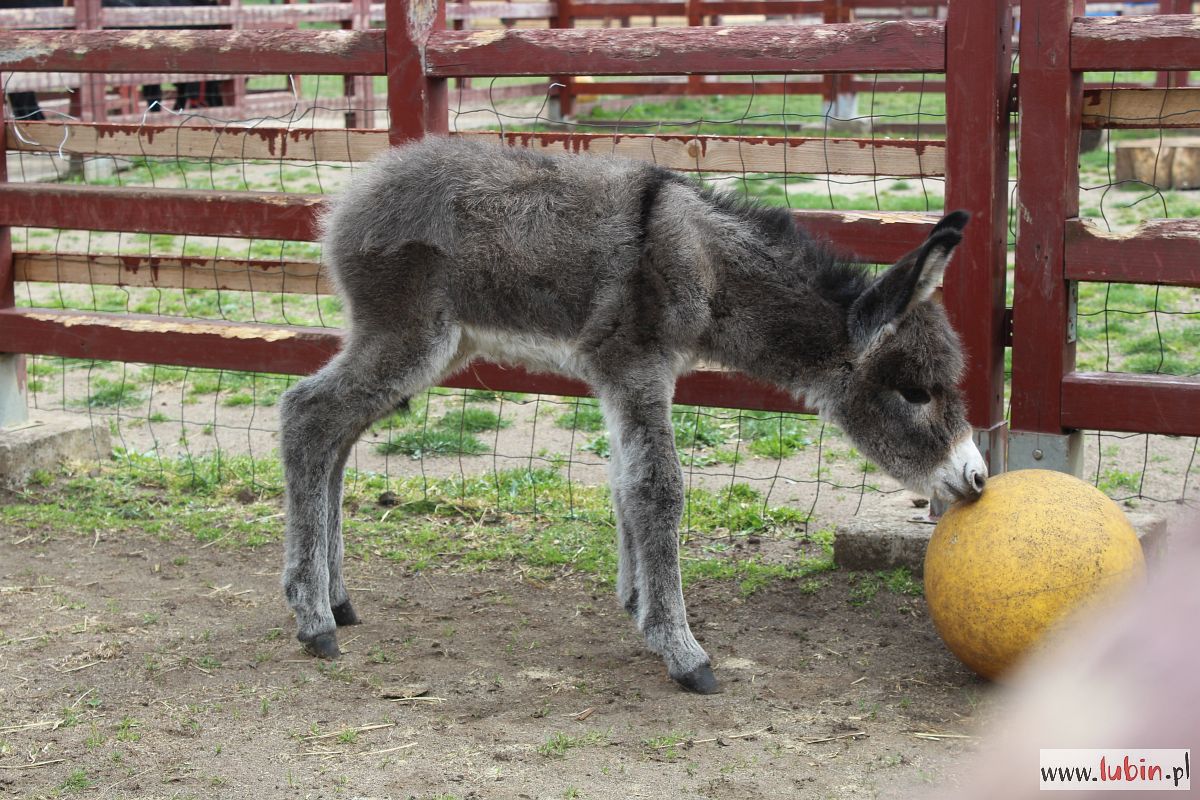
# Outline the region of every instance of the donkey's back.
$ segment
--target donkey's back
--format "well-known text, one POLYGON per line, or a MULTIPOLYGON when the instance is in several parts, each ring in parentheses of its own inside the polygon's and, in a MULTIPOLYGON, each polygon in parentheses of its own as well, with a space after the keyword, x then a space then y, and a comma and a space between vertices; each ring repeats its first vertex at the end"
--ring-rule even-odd
POLYGON ((498 145, 433 137, 389 152, 357 179, 323 219, 326 264, 351 309, 351 326, 384 324, 387 316, 357 311, 374 298, 388 293, 394 321, 398 305, 431 291, 462 324, 490 327, 518 327, 554 335, 574 336, 603 300, 606 289, 622 279, 634 267, 645 238, 649 198, 664 191, 695 196, 694 185, 654 165, 618 159, 547 155, 498 145), (420 279, 404 273, 420 271, 420 279))

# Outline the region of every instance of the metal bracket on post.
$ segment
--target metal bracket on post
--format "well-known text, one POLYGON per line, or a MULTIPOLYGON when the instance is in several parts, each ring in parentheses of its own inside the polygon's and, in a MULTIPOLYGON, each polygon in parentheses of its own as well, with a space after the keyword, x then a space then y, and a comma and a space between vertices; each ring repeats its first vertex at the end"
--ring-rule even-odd
POLYGON ((1077 342, 1078 331, 1077 322, 1078 309, 1079 287, 1078 281, 1068 281, 1067 299, 1068 305, 1066 323, 1066 328, 1067 342, 1072 343, 1077 342))
POLYGON ((1083 460, 1083 433, 1078 431, 1057 434, 1022 431, 1010 431, 1008 435, 1008 470, 1031 469, 1049 469, 1077 476, 1082 476, 1083 460))

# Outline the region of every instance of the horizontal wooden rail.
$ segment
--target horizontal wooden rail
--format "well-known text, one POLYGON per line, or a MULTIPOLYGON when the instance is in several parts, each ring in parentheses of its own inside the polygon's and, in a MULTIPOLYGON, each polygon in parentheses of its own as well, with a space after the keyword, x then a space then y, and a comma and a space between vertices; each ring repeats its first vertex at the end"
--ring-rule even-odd
POLYGON ((816 238, 828 240, 838 249, 868 263, 893 263, 918 246, 925 240, 940 216, 908 212, 812 211, 794 211, 798 224, 816 238))
POLYGON ((145 30, 137 31, 0 31, 0 72, 29 71, 127 73, 198 73, 213 72, 255 75, 280 74, 382 75, 386 70, 383 31, 303 30, 170 30, 145 30))
MULTIPOLYGON (((612 155, 651 162, 679 171, 875 175, 904 176, 940 176, 945 174, 945 142, 877 139, 829 139, 793 137, 734 137, 643 134, 530 133, 514 132, 503 134, 509 144, 548 152, 581 151, 604 155, 612 155)), ((496 140, 497 133, 462 132, 458 136, 496 140)))
POLYGON ((44 184, 0 183, 0 225, 90 230, 119 231, 312 241, 317 238, 316 214, 323 200, 322 195, 255 192, 235 192, 121 187, 75 186, 44 184))
POLYGON ((567 75, 666 75, 711 73, 716 63, 723 74, 877 73, 942 72, 945 64, 945 26, 941 21, 901 21, 802 26, 769 26, 591 29, 443 31, 432 34, 425 55, 427 75, 434 77, 510 76, 558 74, 567 75))
POLYGON ((1070 55, 1071 69, 1075 71, 1146 70, 1183 70, 1200 68, 1200 28, 1195 15, 1147 15, 1112 17, 1077 17, 1072 25, 1070 55))
MULTIPOLYGON (((648 161, 680 171, 802 173, 905 176, 942 176, 945 172, 945 142, 879 139, 835 139, 792 137, 732 137, 644 134, 532 133, 507 133, 503 138, 511 145, 554 152, 583 151, 648 161)), ((388 147, 386 130, 110 124, 34 122, 17 124, 20 133, 9 136, 10 150, 98 156, 254 160, 284 160, 308 162, 364 162, 388 147)), ((465 132, 454 135, 484 140, 498 140, 497 132, 465 132)))
POLYGON ((1081 121, 1084 128, 1122 129, 1200 128, 1200 88, 1180 88, 1166 89, 1149 88, 1093 89, 1084 90, 1081 121))
POLYGON ((23 121, 15 124, 9 121, 8 149, 13 151, 59 153, 89 156, 143 157, 193 159, 276 160, 311 162, 364 162, 388 147, 387 132, 383 130, 282 127, 211 126, 207 125, 90 123, 47 121, 41 122, 23 121))
POLYGON ((171 289, 194 289, 232 291, 250 291, 307 295, 331 295, 335 290, 319 263, 287 260, 148 256, 78 253, 19 252, 13 253, 15 281, 171 289))
MULTIPOLYGON (((289 24, 350 21, 355 16, 353 5, 343 2, 308 2, 276 5, 131 7, 106 7, 101 9, 101 28, 185 28, 196 25, 241 25, 248 29, 264 24, 289 24)), ((555 2, 507 2, 500 0, 474 0, 468 3, 446 2, 446 20, 475 19, 546 19, 555 15, 558 7, 555 2)), ((30 8, 0 9, 0 29, 61 29, 75 27, 76 14, 73 8, 30 8)), ((384 3, 373 3, 370 11, 372 19, 384 21, 384 3)), ((671 7, 684 8, 682 0, 671 7)), ((792 6, 798 3, 785 0, 784 5, 792 6)))
POLYGON ((334 22, 350 20, 353 16, 353 5, 346 3, 307 3, 284 5, 193 6, 135 7, 109 7, 101 9, 101 26, 105 28, 145 28, 149 27, 186 28, 195 25, 231 25, 239 22, 249 29, 265 23, 280 24, 296 24, 302 22, 334 22))
POLYGON ((448 21, 474 19, 504 19, 508 20, 525 19, 546 19, 553 16, 557 13, 558 6, 557 2, 506 2, 502 0, 472 0, 468 3, 450 2, 446 4, 446 17, 448 21))
MULTIPOLYGON (((114 314, 55 309, 12 308, 0 310, 0 340, 8 352, 102 360, 301 375, 316 371, 333 356, 342 343, 339 330, 293 327, 128 314, 114 314)), ((732 372, 705 369, 682 377, 677 384, 675 401, 681 403, 775 411, 812 412, 785 393, 732 372)), ((439 382, 443 386, 583 397, 592 393, 584 383, 559 376, 530 373, 521 368, 504 367, 485 362, 475 362, 462 371, 439 382)))
POLYGON ((11 308, 0 310, 0 339, 8 352, 78 358, 292 374, 306 374, 319 368, 333 356, 342 342, 337 330, 292 327, 131 314, 116 314, 55 309, 11 308))
POLYGON ((1062 425, 1067 428, 1091 430, 1107 430, 1185 436, 1200 436, 1200 379, 1160 375, 1142 375, 1111 373, 1074 373, 1063 377, 1062 389, 1062 425))
MULTIPOLYGON (((1068 221, 1066 235, 1065 268, 1067 279, 1083 281, 1155 284, 1200 287, 1200 219, 1178 219, 1147 222, 1128 233, 1108 233, 1079 220, 1068 221)), ((1200 408, 1196 412, 1200 417, 1200 408)))

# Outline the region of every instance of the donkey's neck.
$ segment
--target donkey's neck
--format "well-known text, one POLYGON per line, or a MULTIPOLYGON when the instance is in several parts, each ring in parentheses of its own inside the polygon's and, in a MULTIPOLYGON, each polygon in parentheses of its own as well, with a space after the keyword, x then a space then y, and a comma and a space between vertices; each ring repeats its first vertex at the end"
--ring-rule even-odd
POLYGON ((785 261, 761 251, 752 256, 742 253, 721 265, 711 301, 712 319, 705 339, 703 356, 819 404, 836 392, 837 383, 852 352, 847 330, 847 304, 843 299, 855 290, 861 276, 857 270, 837 262, 821 247, 815 245, 785 261))

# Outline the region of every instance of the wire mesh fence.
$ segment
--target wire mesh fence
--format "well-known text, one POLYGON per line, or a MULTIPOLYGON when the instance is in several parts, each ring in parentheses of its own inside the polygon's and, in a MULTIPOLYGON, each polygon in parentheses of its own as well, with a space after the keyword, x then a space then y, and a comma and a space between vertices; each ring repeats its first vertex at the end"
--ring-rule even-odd
MULTIPOLYGON (((1132 84, 1152 85, 1156 74, 1144 72, 1109 72, 1084 75, 1089 85, 1108 89, 1093 90, 1085 102, 1086 127, 1080 161, 1080 218, 1109 234, 1127 234, 1152 220, 1200 218, 1200 160, 1188 168, 1188 152, 1197 142, 1178 126, 1200 115, 1200 92, 1194 89, 1143 90, 1123 98, 1115 89, 1132 84), (1176 151, 1183 153, 1173 174, 1176 151)), ((1077 304, 1078 369, 1086 371, 1200 377, 1200 290, 1186 286, 1079 282, 1077 304)), ((1196 502, 1198 496, 1195 470, 1196 438, 1091 432, 1087 452, 1087 475, 1114 497, 1196 502)), ((1196 73, 1174 76, 1180 85, 1195 84, 1196 73)))
MULTIPOLYGON (((864 93, 857 98, 862 114, 837 119, 817 96, 778 94, 623 100, 620 108, 594 107, 572 121, 551 116, 553 83, 545 78, 542 96, 491 99, 476 107, 452 91, 451 129, 461 134, 553 131, 607 135, 590 149, 601 154, 630 134, 644 134, 643 158, 675 146, 679 138, 762 135, 813 142, 817 150, 794 156, 809 167, 781 161, 784 172, 755 172, 750 140, 731 139, 728 160, 716 169, 694 169, 698 181, 792 209, 941 210, 945 171, 940 153, 945 107, 941 95, 864 93), (899 121, 930 130, 928 150, 916 149, 899 175, 888 175, 870 148, 849 168, 833 148, 849 132, 868 142, 886 140, 875 127, 899 121)), ((372 426, 349 461, 357 480, 408 503, 436 498, 509 512, 557 511, 571 515, 595 508, 603 490, 609 443, 594 399, 436 388, 414 401, 410 413, 393 415, 372 426)), ((14 250, 28 254, 18 305, 225 321, 338 328, 344 321, 340 302, 322 273, 318 243, 202 236, 18 228, 13 231, 14 250)), ((165 475, 184 462, 198 480, 205 471, 247 470, 251 484, 267 492, 280 490, 276 457, 277 399, 295 378, 278 375, 31 356, 28 367, 31 406, 86 414, 109 426, 119 463, 139 473, 165 475)), ((900 491, 834 428, 809 415, 677 405, 672 418, 689 491, 685 527, 814 529, 854 513, 874 497, 900 491)), ((282 127, 336 134, 352 107, 339 79, 307 77, 294 83, 294 109, 276 117, 232 119, 196 109, 145 114, 128 132, 134 155, 78 155, 70 125, 54 132, 61 140, 39 141, 47 132, 18 119, 12 127, 22 147, 11 158, 10 180, 46 180, 105 186, 331 194, 348 183, 364 161, 356 144, 345 144, 343 159, 263 158, 229 152, 220 135, 246 143, 248 130, 282 127), (217 129, 206 150, 193 142, 195 129, 217 129)), ((471 85, 494 95, 504 79, 476 80, 471 85)), ((386 126, 386 112, 354 105, 386 126)))
MULTIPOLYGON (((706 137, 732 137, 721 162, 702 151, 683 167, 710 186, 796 210, 941 212, 944 208, 946 103, 938 74, 857 77, 853 97, 835 102, 812 88, 817 78, 766 75, 720 78, 741 92, 632 97, 602 93, 605 78, 594 79, 595 96, 580 95, 589 84, 576 82, 575 115, 564 118, 556 107, 554 78, 459 79, 450 91, 450 129, 459 135, 596 134, 604 138, 563 147, 628 156, 622 142, 635 134, 644 138, 637 156, 680 169, 678 149, 706 137), (764 170, 749 135, 792 144, 764 170), (896 136, 914 143, 899 161, 886 149, 896 136), (853 139, 852 158, 841 146, 853 139)), ((8 179, 105 186, 325 194, 337 193, 387 140, 383 77, 351 96, 342 76, 269 76, 248 79, 249 87, 285 96, 273 116, 237 116, 238 110, 172 104, 170 95, 128 119, 130 150, 119 155, 76 154, 72 126, 38 130, 15 112, 8 179), (277 128, 341 143, 336 158, 314 146, 309 156, 262 154, 249 132, 277 128), (195 129, 218 131, 198 145, 195 129), (380 133, 364 146, 366 124, 380 133)), ((608 443, 591 399, 477 390, 434 389, 414 402, 412 412, 379 421, 356 447, 350 463, 357 482, 401 502, 475 503, 480 511, 582 513, 603 490, 608 443)), ((26 254, 27 273, 18 285, 18 305, 336 329, 345 322, 340 303, 322 272, 318 243, 266 239, 34 228, 13 229, 13 249, 26 254)), ((276 457, 277 399, 295 378, 270 374, 34 357, 29 360, 31 406, 87 414, 109 425, 121 464, 140 473, 166 475, 169 463, 186 463, 194 479, 240 470, 263 492, 280 489, 276 457)), ((865 460, 835 428, 807 415, 681 406, 674 413, 680 455, 691 491, 684 525, 822 527, 900 489, 865 460)), ((1198 306, 1194 289, 1082 283, 1079 304, 1080 368, 1196 376, 1198 306)), ((1197 499, 1196 440, 1096 433, 1086 470, 1097 484, 1121 498, 1197 499)), ((1106 135, 1101 148, 1083 156, 1081 213, 1116 232, 1152 216, 1194 217, 1198 210, 1187 194, 1119 179, 1114 171, 1124 131, 1106 135)), ((1110 75, 1092 81, 1149 82, 1153 75, 1110 75)), ((70 121, 69 112, 50 105, 46 119, 70 121)), ((1164 107, 1161 118, 1195 111, 1164 107)), ((1158 152, 1172 139, 1159 131, 1158 152)))

